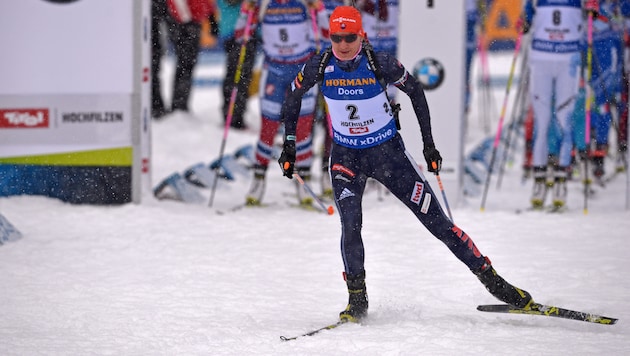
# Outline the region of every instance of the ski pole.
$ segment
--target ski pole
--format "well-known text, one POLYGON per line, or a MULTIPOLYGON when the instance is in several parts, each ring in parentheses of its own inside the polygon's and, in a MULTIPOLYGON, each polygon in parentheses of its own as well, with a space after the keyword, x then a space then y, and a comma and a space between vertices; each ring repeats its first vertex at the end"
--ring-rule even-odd
POLYGON ((496 158, 496 154, 500 140, 504 120, 512 82, 515 70, 516 63, 520 49, 523 35, 523 30, 521 29, 518 34, 516 41, 514 53, 507 85, 499 121, 493 145, 493 148, 483 193, 481 207, 481 211, 484 211, 485 207, 485 203, 493 169, 494 162, 496 158))
POLYGON ((212 186, 209 203, 209 207, 212 207, 217 185, 218 177, 218 172, 221 167, 228 134, 231 124, 238 89, 238 85, 240 81, 241 73, 246 54, 246 47, 250 37, 250 30, 254 16, 254 8, 249 8, 247 16, 247 20, 244 32, 243 41, 241 45, 237 67, 235 73, 234 81, 229 103, 223 135, 219 153, 218 163, 215 172, 214 180, 212 186))
POLYGON ((524 51, 520 71, 520 78, 516 93, 515 104, 512 110, 511 120, 508 126, 506 141, 506 145, 499 163, 499 170, 497 180, 497 189, 500 189, 503 176, 508 161, 512 140, 512 134, 518 131, 518 125, 523 123, 523 118, 525 117, 526 107, 528 100, 528 82, 529 72, 527 66, 529 50, 528 52, 528 46, 524 46, 524 51))
MULTIPOLYGON (((327 208, 325 205, 313 191, 311 188, 303 179, 298 173, 293 173, 293 175, 298 181, 307 191, 311 196, 318 204, 322 209, 324 211, 329 215, 333 215, 334 213, 334 209, 332 205, 329 205, 327 208)), ((288 162, 285 162, 284 167, 286 169, 288 169, 290 165, 288 162)))
MULTIPOLYGON (((437 170, 436 170, 435 174, 438 184, 440 190, 451 221, 452 222, 454 223, 454 221, 447 198, 439 173, 437 170)), ((437 163, 432 161, 432 165, 433 169, 437 168, 437 163)))

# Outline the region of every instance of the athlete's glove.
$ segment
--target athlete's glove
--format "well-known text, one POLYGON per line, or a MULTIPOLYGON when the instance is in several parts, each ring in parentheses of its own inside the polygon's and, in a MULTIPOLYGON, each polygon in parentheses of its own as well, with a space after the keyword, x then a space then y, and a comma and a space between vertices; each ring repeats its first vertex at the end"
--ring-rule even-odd
POLYGON ((280 157, 278 161, 283 172, 283 175, 291 179, 292 179, 294 170, 294 166, 296 158, 295 140, 290 140, 286 138, 283 145, 283 150, 280 157))
POLYGON ((423 152, 426 160, 427 164, 428 171, 433 173, 438 174, 441 169, 442 158, 438 150, 432 145, 425 145, 423 152))

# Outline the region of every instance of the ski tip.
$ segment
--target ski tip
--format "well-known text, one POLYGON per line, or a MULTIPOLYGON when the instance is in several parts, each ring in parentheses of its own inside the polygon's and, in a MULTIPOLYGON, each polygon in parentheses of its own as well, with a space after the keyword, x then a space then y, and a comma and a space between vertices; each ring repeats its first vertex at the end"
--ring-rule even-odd
POLYGON ((501 309, 505 309, 509 308, 509 305, 507 304, 486 304, 482 305, 479 305, 475 308, 479 311, 487 311, 501 309))

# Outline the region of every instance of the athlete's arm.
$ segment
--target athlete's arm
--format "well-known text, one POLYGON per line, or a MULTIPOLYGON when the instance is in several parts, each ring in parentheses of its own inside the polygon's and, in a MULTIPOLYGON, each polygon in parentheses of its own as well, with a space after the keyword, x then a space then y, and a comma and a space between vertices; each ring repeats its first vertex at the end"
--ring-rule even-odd
POLYGON ((427 146, 434 146, 434 143, 431 130, 431 119, 429 109, 424 92, 420 83, 411 75, 407 71, 401 63, 395 57, 383 52, 376 54, 376 60, 383 77, 386 82, 392 84, 405 93, 410 99, 420 127, 424 145, 427 146))

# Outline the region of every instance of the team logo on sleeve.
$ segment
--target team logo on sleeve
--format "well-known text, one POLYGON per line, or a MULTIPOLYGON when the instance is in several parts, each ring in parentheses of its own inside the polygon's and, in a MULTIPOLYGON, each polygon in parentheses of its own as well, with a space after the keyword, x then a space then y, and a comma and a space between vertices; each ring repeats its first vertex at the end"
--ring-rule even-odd
POLYGON ((416 78, 422 85, 424 90, 433 90, 438 88, 442 83, 444 79, 445 75, 444 67, 440 62, 433 58, 424 58, 419 61, 415 66, 413 70, 413 74, 416 78))

